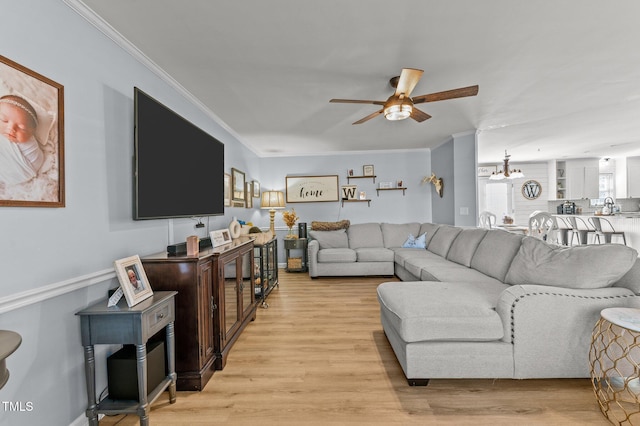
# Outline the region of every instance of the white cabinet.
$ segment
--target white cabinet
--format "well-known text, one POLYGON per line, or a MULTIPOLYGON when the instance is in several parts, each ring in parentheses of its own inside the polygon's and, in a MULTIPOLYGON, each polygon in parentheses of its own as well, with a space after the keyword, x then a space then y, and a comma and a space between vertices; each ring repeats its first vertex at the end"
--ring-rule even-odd
POLYGON ((627 180, 628 198, 640 198, 640 157, 627 157, 627 180))
POLYGON ((548 200, 561 200, 566 198, 567 183, 566 172, 566 165, 565 161, 555 160, 550 160, 548 163, 548 181, 549 183, 548 200))
POLYGON ((582 159, 578 160, 566 160, 566 183, 567 187, 566 194, 566 199, 590 199, 599 197, 599 168, 598 159, 582 159))

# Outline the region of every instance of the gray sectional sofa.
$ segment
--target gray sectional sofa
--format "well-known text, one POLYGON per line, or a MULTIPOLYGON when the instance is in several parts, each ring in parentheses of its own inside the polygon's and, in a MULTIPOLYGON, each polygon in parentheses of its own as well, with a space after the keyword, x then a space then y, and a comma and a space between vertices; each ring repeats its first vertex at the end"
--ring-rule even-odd
POLYGON ((404 282, 384 282, 377 289, 383 329, 410 384, 426 384, 430 378, 566 378, 589 377, 588 356, 592 330, 602 309, 610 307, 640 307, 640 262, 635 249, 615 244, 581 246, 566 248, 549 245, 540 240, 503 231, 456 227, 447 225, 409 223, 405 224, 369 223, 352 225, 343 231, 310 231, 309 270, 312 277, 334 275, 396 275, 404 282), (426 233, 426 248, 402 248, 409 235, 417 236, 426 233))

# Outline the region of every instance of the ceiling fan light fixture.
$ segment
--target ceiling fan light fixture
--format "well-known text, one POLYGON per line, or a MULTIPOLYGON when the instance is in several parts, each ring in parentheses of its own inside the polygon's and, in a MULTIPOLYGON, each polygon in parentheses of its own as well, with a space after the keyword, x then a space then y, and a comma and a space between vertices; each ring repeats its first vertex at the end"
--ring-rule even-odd
POLYGON ((385 118, 391 121, 395 121, 402 120, 406 119, 410 117, 412 112, 412 105, 408 103, 401 103, 399 104, 394 104, 384 108, 384 114, 385 118))

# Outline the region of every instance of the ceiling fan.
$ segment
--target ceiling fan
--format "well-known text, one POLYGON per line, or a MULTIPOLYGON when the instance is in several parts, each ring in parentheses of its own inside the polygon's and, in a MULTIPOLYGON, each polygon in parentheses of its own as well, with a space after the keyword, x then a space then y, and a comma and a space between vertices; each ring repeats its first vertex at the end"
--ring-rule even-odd
POLYGON ((390 81, 391 86, 395 88, 395 92, 386 101, 366 100, 336 99, 331 99, 330 102, 337 103, 355 103, 381 105, 383 108, 353 123, 354 125, 363 123, 381 114, 390 121, 402 120, 410 117, 419 123, 432 117, 430 115, 416 108, 415 104, 465 97, 478 95, 478 85, 471 86, 434 93, 417 96, 412 98, 410 94, 415 87, 422 76, 423 70, 408 68, 403 68, 399 77, 393 77, 390 81))

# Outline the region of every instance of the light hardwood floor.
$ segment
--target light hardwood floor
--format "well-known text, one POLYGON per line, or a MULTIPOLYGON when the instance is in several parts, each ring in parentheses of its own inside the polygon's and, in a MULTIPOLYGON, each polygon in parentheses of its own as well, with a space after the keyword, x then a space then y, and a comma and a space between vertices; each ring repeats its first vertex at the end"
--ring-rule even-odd
MULTIPOLYGON (((427 387, 409 387, 381 328, 376 293, 377 284, 394 278, 333 278, 312 280, 304 273, 287 273, 280 271, 280 286, 270 294, 268 309, 258 308, 257 319, 247 327, 231 351, 225 369, 216 372, 202 392, 178 392, 177 402, 169 405, 167 392, 155 402, 151 410, 150 424, 157 425, 480 425, 609 425, 599 410, 588 379, 536 380, 432 380, 427 387)), ((137 416, 104 417, 100 424, 138 425, 137 416)))

